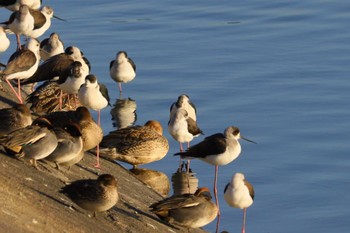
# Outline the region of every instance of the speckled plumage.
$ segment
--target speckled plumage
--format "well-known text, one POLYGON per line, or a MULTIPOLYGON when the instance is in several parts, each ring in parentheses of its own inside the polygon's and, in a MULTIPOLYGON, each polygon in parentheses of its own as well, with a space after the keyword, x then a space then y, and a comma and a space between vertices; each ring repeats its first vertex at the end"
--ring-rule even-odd
POLYGON ((115 148, 116 153, 112 155, 112 158, 118 160, 131 164, 135 166, 142 164, 146 164, 152 162, 162 159, 167 153, 169 149, 169 145, 167 140, 162 134, 163 130, 161 124, 157 121, 149 121, 143 126, 132 126, 114 131, 110 132, 109 134, 104 137, 101 143, 101 147, 111 148, 115 148))
POLYGON ((68 185, 62 188, 61 193, 65 194, 75 203, 82 208, 90 211, 99 212, 106 211, 110 209, 118 202, 119 198, 117 187, 117 181, 112 175, 108 174, 104 174, 99 176, 97 180, 81 180, 75 181, 68 185))
POLYGON ((183 226, 189 228, 198 228, 206 225, 213 221, 216 218, 218 210, 217 206, 211 201, 211 196, 208 188, 200 188, 193 194, 185 194, 173 196, 160 201, 151 205, 151 212, 155 213, 158 217, 172 224, 183 226))
MULTIPOLYGON (((27 103, 31 104, 31 107, 30 107, 33 112, 40 113, 49 113, 57 111, 59 111, 59 99, 61 94, 61 90, 57 81, 45 81, 40 85, 36 88, 37 89, 27 96, 27 103)), ((62 98, 62 103, 63 109, 68 109, 68 94, 63 93, 62 98)))
POLYGON ((20 128, 23 128, 32 124, 32 118, 31 113, 27 106, 22 104, 18 104, 14 106, 9 108, 5 108, 0 110, 0 136, 11 132, 20 128))

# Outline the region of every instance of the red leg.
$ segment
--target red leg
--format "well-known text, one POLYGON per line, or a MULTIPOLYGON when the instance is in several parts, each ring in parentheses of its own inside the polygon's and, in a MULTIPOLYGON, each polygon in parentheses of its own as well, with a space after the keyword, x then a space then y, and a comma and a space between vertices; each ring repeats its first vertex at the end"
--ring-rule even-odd
POLYGON ((95 163, 94 167, 99 168, 100 168, 99 155, 99 145, 97 145, 96 150, 96 165, 95 163))
POLYGON ((59 104, 59 109, 62 110, 62 100, 63 96, 63 92, 61 89, 60 93, 59 104))
POLYGON ((20 39, 20 35, 16 34, 17 44, 17 50, 21 50, 22 49, 21 46, 20 39))
POLYGON ((17 93, 8 79, 6 79, 6 81, 10 87, 11 89, 14 93, 18 99, 21 104, 23 104, 21 97, 17 94, 17 93))
POLYGON ((214 187, 214 196, 215 194, 216 203, 218 210, 217 220, 216 227, 216 233, 220 232, 219 231, 220 217, 220 211, 218 198, 217 193, 217 185, 218 169, 218 165, 215 166, 215 170, 214 187))
MULTIPOLYGON (((180 161, 179 168, 181 172, 182 170, 182 159, 180 155, 180 161)), ((182 145, 181 141, 180 143, 180 152, 183 152, 184 151, 182 145)))
MULTIPOLYGON (((95 166, 96 168, 100 168, 99 155, 99 145, 97 145, 96 152, 96 161, 97 159, 95 166)), ((100 110, 98 110, 98 124, 100 127, 100 110)))
POLYGON ((214 193, 216 201, 216 204, 218 208, 218 216, 220 216, 220 211, 218 198, 217 191, 217 185, 218 169, 218 165, 216 165, 215 167, 215 171, 214 186, 214 193))
POLYGON ((23 104, 23 101, 21 95, 21 94, 20 79, 17 79, 18 85, 18 93, 19 99, 21 104, 23 104))
POLYGON ((246 208, 244 208, 243 213, 243 220, 242 229, 242 233, 245 233, 245 229, 246 217, 246 208))
POLYGON ((122 86, 120 82, 119 81, 118 85, 120 93, 122 92, 122 86))

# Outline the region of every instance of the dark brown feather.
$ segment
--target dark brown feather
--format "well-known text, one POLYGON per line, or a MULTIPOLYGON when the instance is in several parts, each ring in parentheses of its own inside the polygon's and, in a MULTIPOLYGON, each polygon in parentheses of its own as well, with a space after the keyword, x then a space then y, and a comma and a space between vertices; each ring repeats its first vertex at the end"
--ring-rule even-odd
POLYGON ((226 149, 225 137, 222 133, 218 133, 207 137, 201 142, 193 146, 192 146, 184 152, 179 152, 174 155, 179 155, 182 157, 191 157, 195 158, 204 157, 211 155, 215 155, 223 153, 226 149))

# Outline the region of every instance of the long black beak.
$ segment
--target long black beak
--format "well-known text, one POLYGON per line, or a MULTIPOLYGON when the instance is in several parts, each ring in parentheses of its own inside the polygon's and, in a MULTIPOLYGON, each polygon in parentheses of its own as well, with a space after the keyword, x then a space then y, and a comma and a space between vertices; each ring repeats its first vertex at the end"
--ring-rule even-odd
POLYGON ((257 143, 242 136, 240 136, 240 138, 247 141, 252 143, 257 144, 257 143))
POLYGON ((53 15, 53 18, 55 18, 62 21, 67 22, 67 20, 61 18, 55 15, 53 15))

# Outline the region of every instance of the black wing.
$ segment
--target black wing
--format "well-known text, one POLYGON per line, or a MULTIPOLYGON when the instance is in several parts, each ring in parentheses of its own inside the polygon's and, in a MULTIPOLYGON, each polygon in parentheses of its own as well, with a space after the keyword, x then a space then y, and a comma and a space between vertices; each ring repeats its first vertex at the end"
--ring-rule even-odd
POLYGON ((201 142, 195 145, 190 147, 189 149, 184 152, 179 152, 174 155, 179 155, 183 157, 187 157, 200 158, 205 157, 209 155, 214 155, 223 153, 226 149, 226 144, 225 137, 222 133, 218 133, 207 137, 201 142))

